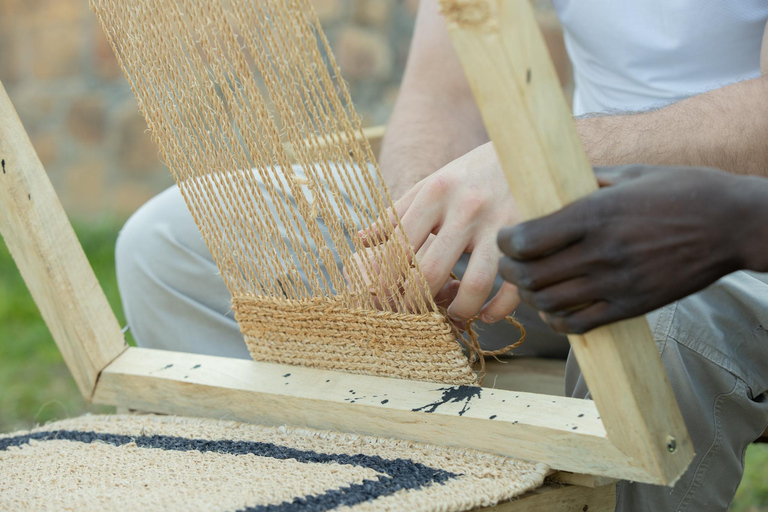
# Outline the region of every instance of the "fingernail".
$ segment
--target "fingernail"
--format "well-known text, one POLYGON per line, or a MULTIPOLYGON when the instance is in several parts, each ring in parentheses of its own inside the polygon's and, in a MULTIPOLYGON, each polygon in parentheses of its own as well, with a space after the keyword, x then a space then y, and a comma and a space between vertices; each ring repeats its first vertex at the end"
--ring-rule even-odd
POLYGON ((483 314, 482 316, 481 314, 480 320, 484 323, 488 324, 492 324, 496 322, 496 320, 490 316, 483 314))
POLYGON ((451 314, 452 313, 448 312, 448 315, 450 319, 455 325, 461 329, 464 329, 466 325, 466 321, 467 319, 460 318, 451 314))

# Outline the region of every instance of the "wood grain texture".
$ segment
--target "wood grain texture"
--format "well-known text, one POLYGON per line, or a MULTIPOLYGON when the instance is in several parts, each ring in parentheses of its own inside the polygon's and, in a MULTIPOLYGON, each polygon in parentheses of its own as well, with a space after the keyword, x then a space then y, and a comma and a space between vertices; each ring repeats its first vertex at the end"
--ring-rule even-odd
POLYGON ((613 512, 615 508, 616 493, 614 484, 594 488, 569 485, 564 486, 556 484, 546 484, 540 488, 525 494, 518 499, 502 503, 494 507, 479 509, 488 512, 613 512))
POLYGON ((94 395, 94 402, 150 412, 219 418, 268 425, 289 425, 381 436, 445 445, 466 447, 547 464, 556 469, 642 481, 653 479, 643 468, 635 465, 609 442, 593 402, 521 392, 445 385, 368 376, 227 358, 147 349, 130 348, 103 371, 94 395))
POLYGON ((563 484, 574 485, 593 488, 600 487, 616 483, 616 479, 608 477, 567 472, 564 471, 554 472, 554 473, 547 477, 547 480, 553 482, 563 484))
MULTIPOLYGON (((597 184, 582 145, 528 0, 441 0, 452 40, 469 80, 489 134, 493 142, 524 220, 546 215, 596 190, 597 184)), ((572 347, 612 442, 636 463, 655 475, 653 483, 669 485, 677 480, 693 458, 693 449, 673 393, 645 319, 639 318, 595 330, 583 336, 569 336, 572 347)))
POLYGON ((84 397, 90 398, 101 370, 125 349, 122 332, 38 157, 3 87, 0 82, 0 158, 2 165, 0 176, 0 231, 67 365, 84 397))

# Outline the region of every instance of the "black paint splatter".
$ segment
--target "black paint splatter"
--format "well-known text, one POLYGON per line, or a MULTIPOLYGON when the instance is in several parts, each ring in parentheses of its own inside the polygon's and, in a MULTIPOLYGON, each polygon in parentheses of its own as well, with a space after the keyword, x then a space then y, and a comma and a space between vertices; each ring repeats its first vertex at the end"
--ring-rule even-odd
POLYGON ((154 374, 154 373, 163 371, 173 367, 173 364, 169 364, 164 367, 158 369, 154 371, 150 372, 150 374, 154 374))
POLYGON ((199 364, 197 364, 190 369, 194 369, 192 370, 197 369, 201 367, 201 365, 199 364))
POLYGON ((291 375, 291 373, 288 373, 282 376, 285 378, 290 377, 291 375))
POLYGON ((435 412, 439 406, 449 403, 458 403, 465 402, 463 407, 459 414, 461 417, 468 410, 470 401, 475 397, 479 398, 481 395, 482 388, 469 386, 452 386, 454 387, 440 388, 437 391, 443 391, 443 396, 439 400, 421 407, 411 410, 417 412, 421 411, 429 413, 435 412))
POLYGON ((3 158, 2 161, 2 168, 3 174, 6 174, 5 164, 5 160, 3 158))
POLYGON ((496 415, 492 415, 488 418, 491 420, 495 419, 498 416, 496 415))
POLYGON ((387 399, 384 400, 383 401, 382 399, 381 404, 385 404, 389 402, 389 400, 387 399))

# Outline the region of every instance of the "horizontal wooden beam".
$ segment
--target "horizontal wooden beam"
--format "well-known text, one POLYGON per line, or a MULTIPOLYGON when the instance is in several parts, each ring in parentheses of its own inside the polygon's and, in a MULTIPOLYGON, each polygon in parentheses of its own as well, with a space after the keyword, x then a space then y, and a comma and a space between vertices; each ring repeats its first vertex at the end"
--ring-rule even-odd
POLYGON ((602 487, 616 483, 616 479, 609 477, 590 475, 579 473, 574 473, 563 471, 558 471, 547 477, 547 480, 555 483, 573 485, 593 488, 602 487))
MULTIPOLYGON (((378 157, 386 130, 386 125, 379 125, 370 127, 363 128, 363 135, 368 142, 375 157, 378 157)), ((318 148, 326 148, 330 143, 335 144, 340 144, 342 148, 347 143, 348 139, 345 134, 339 134, 337 139, 326 136, 319 140, 318 148)), ((289 161, 293 164, 297 164, 296 152, 294 146, 287 141, 284 145, 289 161)), ((360 142, 361 136, 356 133, 355 142, 360 142)), ((348 150, 352 148, 352 143, 345 148, 348 150)), ((309 145, 309 142, 305 139, 306 144, 309 145)))
POLYGON ((594 488, 574 486, 570 485, 566 486, 554 484, 545 484, 544 486, 529 492, 516 499, 499 504, 494 507, 479 509, 485 512, 579 512, 583 511, 596 512, 614 512, 616 497, 615 484, 594 488))
POLYGON ((103 371, 94 395, 94 402, 151 412, 227 419, 269 425, 289 425, 398 438, 436 444, 472 448, 521 459, 545 463, 555 469, 648 482, 652 477, 610 443, 593 402, 589 401, 521 392, 445 385, 368 376, 227 358, 138 348, 130 348, 103 371))

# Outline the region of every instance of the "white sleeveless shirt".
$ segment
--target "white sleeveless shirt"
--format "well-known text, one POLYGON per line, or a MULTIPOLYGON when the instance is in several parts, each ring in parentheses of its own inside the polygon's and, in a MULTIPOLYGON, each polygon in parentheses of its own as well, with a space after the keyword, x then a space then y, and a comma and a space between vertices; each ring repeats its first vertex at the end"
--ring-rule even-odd
POLYGON ((566 46, 574 67, 575 82, 574 111, 576 115, 614 110, 641 110, 670 103, 739 81, 760 76, 760 52, 762 39, 768 17, 768 0, 553 0, 564 28, 566 46))

